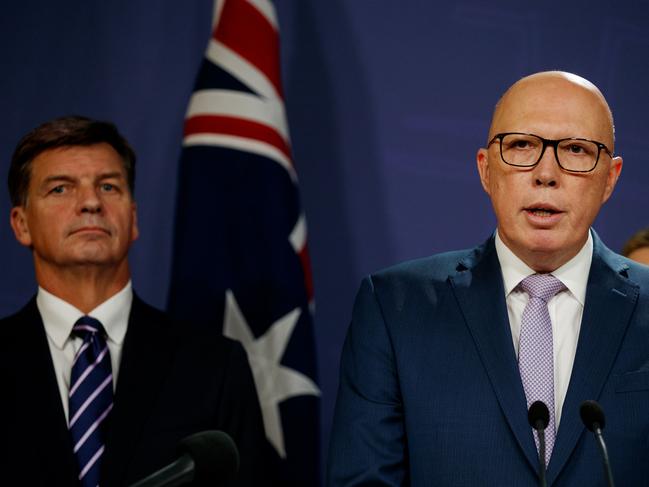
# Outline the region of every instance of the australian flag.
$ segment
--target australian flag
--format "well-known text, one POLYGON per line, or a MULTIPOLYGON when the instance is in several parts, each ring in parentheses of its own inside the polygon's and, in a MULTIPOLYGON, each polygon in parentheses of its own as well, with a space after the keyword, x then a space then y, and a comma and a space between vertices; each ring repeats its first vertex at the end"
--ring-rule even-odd
POLYGON ((300 205, 297 174, 293 163, 280 78, 278 23, 273 5, 269 0, 225 0, 217 4, 217 18, 187 111, 179 176, 173 271, 169 307, 173 314, 191 319, 211 322, 222 328, 225 335, 241 342, 248 353, 262 410, 266 435, 279 465, 279 479, 269 479, 268 485, 295 486, 315 486, 319 484, 319 390, 315 382, 316 372, 312 315, 313 293, 307 246, 306 220, 300 205))

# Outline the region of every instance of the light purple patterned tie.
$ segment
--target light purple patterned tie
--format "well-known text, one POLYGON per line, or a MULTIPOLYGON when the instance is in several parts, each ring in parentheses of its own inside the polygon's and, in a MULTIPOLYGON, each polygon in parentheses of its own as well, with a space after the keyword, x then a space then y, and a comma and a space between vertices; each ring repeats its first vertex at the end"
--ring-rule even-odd
MULTIPOLYGON (((519 347, 519 369, 526 397, 528 407, 537 400, 543 401, 548 408, 550 417, 548 426, 545 431, 546 447, 546 466, 549 461, 553 448, 556 434, 555 419, 553 344, 552 326, 547 305, 548 300, 565 288, 562 282, 550 274, 534 274, 522 280, 520 284, 521 288, 529 294, 529 300, 524 310, 522 318, 519 347)), ((537 451, 539 447, 538 438, 534 435, 537 451)))

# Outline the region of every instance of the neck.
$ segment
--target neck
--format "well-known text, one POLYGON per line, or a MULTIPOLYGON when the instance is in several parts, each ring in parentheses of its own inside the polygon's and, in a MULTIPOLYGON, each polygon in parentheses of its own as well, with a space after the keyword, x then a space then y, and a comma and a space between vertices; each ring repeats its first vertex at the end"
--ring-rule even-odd
POLYGON ((551 273, 567 262, 576 255, 576 253, 557 256, 558 255, 537 255, 531 252, 523 256, 518 257, 537 273, 541 274, 544 273, 551 273))
POLYGON ((36 279, 40 287, 69 303, 84 313, 88 313, 124 288, 130 278, 129 264, 125 261, 118 266, 82 266, 60 269, 36 263, 35 267, 36 279))
POLYGON ((545 245, 538 245, 534 248, 518 245, 510 241, 504 233, 498 228, 498 235, 503 245, 520 260, 537 273, 552 273, 575 257, 584 247, 589 238, 589 234, 585 235, 581 242, 568 246, 560 247, 556 245, 549 246, 546 242, 545 245))

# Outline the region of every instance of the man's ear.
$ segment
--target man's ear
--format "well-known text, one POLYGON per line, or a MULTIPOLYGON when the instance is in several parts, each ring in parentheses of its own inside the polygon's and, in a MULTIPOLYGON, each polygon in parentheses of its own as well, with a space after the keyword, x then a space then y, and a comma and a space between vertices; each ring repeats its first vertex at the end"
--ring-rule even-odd
POLYGON ((478 150, 476 157, 477 166, 481 183, 484 190, 487 194, 490 194, 489 183, 490 170, 489 166, 488 149, 482 148, 478 150))
POLYGON ((17 206, 12 208, 10 215, 10 223, 17 241, 24 246, 31 247, 32 241, 26 214, 25 210, 23 206, 17 206))
POLYGON ((132 205, 132 214, 131 237, 131 243, 135 241, 139 236, 139 231, 137 213, 137 206, 135 202, 133 202, 132 205))
POLYGON ((608 170, 607 179, 602 203, 606 202, 612 194, 621 172, 623 163, 622 157, 618 156, 612 158, 610 166, 608 170))

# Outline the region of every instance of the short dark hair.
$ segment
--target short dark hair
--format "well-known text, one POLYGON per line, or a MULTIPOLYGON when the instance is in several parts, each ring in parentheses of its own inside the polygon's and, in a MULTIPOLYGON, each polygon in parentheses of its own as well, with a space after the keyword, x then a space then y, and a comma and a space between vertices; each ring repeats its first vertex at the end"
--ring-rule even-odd
POLYGON ((649 247, 649 228, 645 228, 636 232, 625 244, 621 254, 628 257, 631 253, 640 248, 649 247))
POLYGON ((136 155, 129 143, 119 132, 116 126, 110 122, 95 120, 81 116, 65 116, 48 121, 35 128, 23 137, 18 144, 12 157, 8 178, 8 185, 12 206, 26 205, 27 195, 31 174, 31 163, 41 153, 50 149, 77 146, 88 146, 103 143, 111 145, 121 158, 127 175, 127 183, 132 196, 134 195, 136 155))

